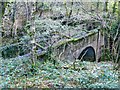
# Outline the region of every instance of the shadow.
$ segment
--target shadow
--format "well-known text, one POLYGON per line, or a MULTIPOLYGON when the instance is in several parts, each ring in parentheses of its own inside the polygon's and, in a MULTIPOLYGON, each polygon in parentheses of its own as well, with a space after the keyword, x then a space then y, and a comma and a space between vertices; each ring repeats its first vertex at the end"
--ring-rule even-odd
POLYGON ((80 54, 78 58, 79 60, 84 61, 89 61, 93 62, 96 61, 96 57, 94 48, 90 46, 88 47, 86 47, 80 54))

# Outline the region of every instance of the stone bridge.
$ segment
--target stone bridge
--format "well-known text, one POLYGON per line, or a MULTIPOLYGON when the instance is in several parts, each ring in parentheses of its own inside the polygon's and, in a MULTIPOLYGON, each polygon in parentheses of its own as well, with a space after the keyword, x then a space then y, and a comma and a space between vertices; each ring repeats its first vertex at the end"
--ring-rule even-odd
MULTIPOLYGON (((101 33, 100 30, 96 29, 94 30, 89 30, 91 31, 84 35, 79 35, 78 31, 76 35, 74 36, 76 37, 72 37, 69 39, 64 39, 59 41, 54 44, 53 45, 52 51, 53 49, 52 54, 52 55, 56 57, 55 58, 62 60, 73 60, 77 59, 86 60, 94 61, 96 60, 97 62, 101 55, 101 48, 104 44, 104 38, 101 33)), ((19 47, 18 46, 22 43, 18 44, 20 43, 16 44, 12 44, 9 48, 8 50, 8 47, 6 46, 4 46, 0 48, 0 51, 5 51, 9 50, 11 46, 12 48, 10 53, 9 51, 9 54, 15 53, 17 52, 21 52, 18 50, 12 50, 12 49, 16 48, 18 49, 19 47)), ((10 59, 11 58, 19 56, 20 55, 9 55, 10 59)), ((26 54, 30 52, 30 49, 29 51, 23 54, 19 54, 22 55, 26 54)), ((24 13, 27 11, 24 11, 25 9, 25 7, 22 8, 24 8, 23 11, 22 12, 24 13)), ((24 3, 20 3, 20 5, 22 4, 24 3)), ((6 54, 5 52, 6 56, 9 56, 6 54)), ((40 55, 42 54, 37 53, 40 55)), ((19 12, 18 10, 17 12, 19 12)), ((18 16, 17 14, 16 16, 18 16)), ((91 21, 90 22, 91 24, 91 21)), ((4 52, 3 53, 4 55, 4 52)))
POLYGON ((93 30, 84 36, 80 36, 76 38, 73 38, 60 41, 52 46, 55 48, 53 48, 53 52, 52 55, 54 55, 57 59, 64 60, 72 60, 72 61, 76 59, 84 60, 93 61, 98 61, 99 57, 100 59, 102 47, 104 44, 104 37, 101 33, 100 31, 95 29, 96 30, 93 30))
MULTIPOLYGON (((100 30, 96 29, 95 29, 93 30, 92 30, 86 34, 84 35, 79 35, 79 33, 77 34, 78 36, 73 37, 69 39, 63 39, 53 44, 52 49, 51 47, 52 52, 52 56, 58 60, 67 60, 74 61, 76 59, 91 61, 98 61, 99 57, 100 59, 102 47, 104 44, 104 37, 101 33, 100 30)), ((9 46, 10 47, 5 46, 0 48, 0 51, 5 51, 5 54, 7 55, 1 57, 8 58, 20 58, 25 57, 30 58, 31 53, 27 52, 21 56, 14 54, 21 51, 18 51, 23 49, 20 49, 19 45, 23 45, 20 47, 24 46, 24 43, 22 42, 16 44, 16 43, 9 46), (6 50, 7 52, 8 50, 10 51, 6 54, 6 50), (17 49, 15 48, 19 49, 20 50, 15 50, 17 49), (9 55, 10 53, 10 57, 9 55), (12 54, 14 55, 11 55, 12 54)), ((46 54, 48 50, 44 51, 38 50, 37 52, 38 58, 40 57, 45 58, 43 57, 47 58, 46 57, 45 53, 46 54)))

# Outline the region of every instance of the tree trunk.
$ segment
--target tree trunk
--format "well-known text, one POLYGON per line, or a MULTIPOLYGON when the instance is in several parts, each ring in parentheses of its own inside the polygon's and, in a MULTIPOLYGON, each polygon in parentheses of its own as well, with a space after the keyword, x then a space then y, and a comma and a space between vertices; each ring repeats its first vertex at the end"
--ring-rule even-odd
MULTIPOLYGON (((1 5, 0 12, 0 46, 2 46, 2 27, 1 29, 2 22, 2 18, 4 14, 6 3, 7 2, 0 2, 0 7, 1 5)), ((0 59, 2 56, 2 52, 0 50, 0 59)))
MULTIPOLYGON (((2 16, 2 10, 0 10, 0 47, 2 44, 2 34, 1 30, 2 30, 1 26, 2 16)), ((2 56, 2 54, 0 50, 0 59, 2 56)), ((1 5, 0 6, 2 6, 2 2, 0 3, 1 5)), ((2 8, 1 7, 1 9, 2 9, 2 8)))
POLYGON ((31 35, 32 41, 31 40, 32 46, 32 52, 31 50, 32 55, 32 59, 30 60, 32 60, 32 64, 35 65, 35 61, 37 60, 36 51, 36 45, 35 34, 36 36, 35 32, 36 34, 35 27, 35 15, 34 14, 35 8, 34 4, 36 3, 31 2, 31 6, 32 8, 30 18, 31 16, 31 27, 32 37, 31 35))
MULTIPOLYGON (((120 24, 120 1, 118 1, 118 24, 120 24)), ((118 67, 120 71, 120 46, 119 46, 118 52, 119 51, 118 55, 119 54, 118 60, 116 61, 118 61, 118 65, 119 67, 118 67)), ((119 45, 120 45, 120 44, 119 43, 120 41, 119 42, 118 40, 118 45, 119 45)), ((119 36, 119 34, 117 35, 119 36)), ((119 32, 118 31, 118 33, 119 33, 119 32)), ((119 38, 120 37, 118 37, 118 38, 119 38)))
POLYGON ((104 4, 104 8, 103 11, 106 12, 108 11, 108 0, 105 0, 104 4))
POLYGON ((117 4, 116 0, 115 0, 112 8, 113 8, 113 12, 112 10, 113 16, 116 11, 116 4, 117 4))
POLYGON ((7 2, 1 2, 1 13, 2 17, 4 14, 5 8, 7 4, 7 2))
POLYGON ((73 4, 73 0, 72 0, 71 5, 71 9, 69 13, 68 18, 70 18, 72 14, 72 10, 73 4))
POLYGON ((65 0, 64 4, 66 12, 66 13, 67 18, 69 14, 68 13, 67 3, 66 0, 65 0))
POLYGON ((120 23, 120 1, 118 1, 118 23, 120 23))
POLYGON ((100 4, 99 0, 97 1, 97 5, 96 8, 98 12, 99 9, 99 4, 100 4))

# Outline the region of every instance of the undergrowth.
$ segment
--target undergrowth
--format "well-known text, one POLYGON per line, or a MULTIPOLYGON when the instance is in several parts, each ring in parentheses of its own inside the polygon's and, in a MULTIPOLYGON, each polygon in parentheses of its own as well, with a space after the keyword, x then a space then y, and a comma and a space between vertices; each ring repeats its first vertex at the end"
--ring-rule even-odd
POLYGON ((76 64, 76 68, 74 69, 72 62, 71 64, 66 62, 58 61, 54 66, 53 62, 49 61, 42 63, 40 61, 36 61, 36 65, 31 65, 29 61, 29 59, 25 58, 21 59, 16 59, 18 60, 13 59, 7 60, 2 60, 1 58, 0 69, 0 88, 18 88, 22 87, 23 88, 27 87, 27 88, 31 87, 44 88, 77 88, 75 87, 80 88, 117 88, 119 87, 118 83, 119 85, 118 71, 114 70, 113 65, 111 62, 102 62, 98 63, 92 62, 77 62, 76 64))

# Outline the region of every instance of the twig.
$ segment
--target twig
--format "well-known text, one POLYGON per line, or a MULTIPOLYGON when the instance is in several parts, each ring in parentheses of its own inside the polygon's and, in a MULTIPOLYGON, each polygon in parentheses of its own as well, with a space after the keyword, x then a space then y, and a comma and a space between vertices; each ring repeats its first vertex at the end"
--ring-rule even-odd
POLYGON ((59 58, 59 60, 61 56, 65 51, 66 44, 65 44, 62 52, 60 53, 59 58))
POLYGON ((34 44, 38 46, 44 50, 46 49, 41 45, 37 43, 34 44))
MULTIPOLYGON (((86 54, 88 50, 87 49, 80 59, 80 62, 86 54)), ((75 67, 76 59, 73 63, 74 68, 75 70, 75 67)))
POLYGON ((87 49, 80 59, 80 61, 81 61, 88 51, 87 49))
POLYGON ((63 37, 65 37, 69 39, 73 38, 69 36, 68 36, 57 31, 51 33, 54 33, 63 37))

